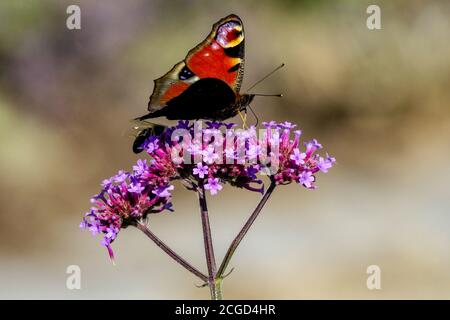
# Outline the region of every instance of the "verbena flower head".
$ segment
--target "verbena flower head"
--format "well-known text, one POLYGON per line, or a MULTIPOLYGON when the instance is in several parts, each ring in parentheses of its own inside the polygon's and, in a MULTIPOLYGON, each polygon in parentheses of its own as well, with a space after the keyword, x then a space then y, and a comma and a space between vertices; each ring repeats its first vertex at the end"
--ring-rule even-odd
POLYGON ((254 191, 263 192, 261 176, 267 175, 278 185, 296 182, 305 187, 311 189, 316 188, 316 174, 320 171, 326 173, 335 164, 335 159, 327 154, 324 158, 316 153, 323 146, 314 139, 301 144, 300 139, 302 133, 290 122, 278 123, 274 121, 263 123, 263 129, 257 130, 254 126, 247 129, 237 129, 237 125, 218 122, 206 122, 204 129, 201 122, 180 121, 177 125, 166 129, 161 135, 149 137, 144 143, 143 147, 159 166, 165 168, 172 178, 178 178, 196 185, 202 182, 212 195, 218 194, 224 183, 254 191))
POLYGON ((93 206, 83 219, 81 227, 89 230, 93 234, 103 234, 102 244, 108 248, 109 254, 113 257, 111 245, 121 229, 145 219, 149 214, 161 212, 166 209, 171 210, 171 192, 175 187, 171 184, 175 180, 181 180, 188 189, 195 190, 202 185, 212 195, 218 194, 225 184, 240 188, 263 193, 264 189, 262 177, 266 174, 275 185, 284 185, 294 182, 308 189, 316 189, 316 176, 319 171, 326 173, 335 163, 335 159, 327 154, 323 157, 315 152, 323 148, 316 139, 300 143, 301 131, 295 129, 296 125, 288 122, 278 123, 273 121, 263 124, 264 128, 257 130, 254 126, 247 129, 238 129, 236 124, 229 124, 218 122, 206 122, 204 129, 201 122, 180 121, 177 125, 166 129, 161 134, 148 137, 142 147, 151 158, 143 160, 138 160, 131 173, 120 170, 115 176, 103 181, 101 192, 92 198, 93 206))
POLYGON ((106 246, 111 258, 113 258, 113 252, 111 248, 111 244, 116 238, 120 230, 130 225, 134 225, 138 220, 145 219, 148 214, 157 213, 161 212, 166 209, 171 210, 171 196, 170 191, 174 189, 174 186, 169 184, 169 179, 166 177, 157 177, 159 167, 148 166, 146 161, 139 160, 133 168, 133 173, 120 171, 114 176, 103 181, 101 192, 91 199, 93 206, 83 219, 80 225, 81 228, 88 229, 93 235, 102 234, 103 236, 101 243, 106 246))
POLYGON ((315 153, 317 150, 322 149, 322 145, 315 139, 305 142, 301 146, 300 139, 302 132, 299 130, 295 130, 296 125, 286 122, 280 124, 272 121, 268 123, 264 121, 263 125, 267 130, 267 136, 266 143, 269 150, 276 153, 275 157, 278 162, 278 169, 269 173, 277 184, 288 184, 292 182, 296 182, 309 189, 316 188, 315 180, 316 182, 315 174, 320 171, 326 173, 335 164, 336 160, 327 154, 325 158, 315 153))

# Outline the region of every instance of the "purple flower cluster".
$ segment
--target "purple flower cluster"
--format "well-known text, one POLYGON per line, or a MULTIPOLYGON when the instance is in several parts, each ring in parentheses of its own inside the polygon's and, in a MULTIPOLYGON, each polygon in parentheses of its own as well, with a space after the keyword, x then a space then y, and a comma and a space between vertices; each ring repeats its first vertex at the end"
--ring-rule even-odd
POLYGON ((315 188, 315 174, 320 171, 325 173, 335 164, 335 159, 328 154, 324 157, 314 153, 323 147, 314 139, 300 144, 301 130, 295 130, 296 125, 289 123, 264 122, 258 138, 256 127, 251 127, 245 130, 235 129, 236 125, 217 122, 206 122, 206 128, 197 128, 198 121, 192 124, 187 121, 180 121, 177 126, 168 128, 159 136, 152 136, 145 143, 145 149, 151 157, 166 160, 165 167, 172 167, 180 178, 196 183, 205 182, 205 187, 213 196, 222 189, 223 183, 259 192, 263 191, 262 180, 258 179, 257 175, 269 175, 278 185, 296 182, 305 187, 311 189, 315 188))
POLYGON ((171 210, 171 192, 174 188, 171 181, 180 179, 189 190, 196 190, 201 185, 214 196, 222 189, 224 184, 263 193, 264 189, 263 181, 258 176, 268 175, 272 182, 281 185, 295 182, 309 189, 315 188, 316 174, 320 171, 325 173, 335 164, 335 159, 327 154, 324 158, 315 152, 323 147, 315 139, 300 144, 301 130, 295 130, 296 126, 288 122, 282 123, 271 122, 263 124, 264 128, 258 133, 256 128, 236 129, 236 125, 217 122, 206 122, 206 127, 202 128, 200 122, 179 121, 178 125, 165 129, 161 134, 150 136, 141 147, 150 155, 151 160, 138 160, 131 173, 122 171, 102 183, 103 190, 91 200, 94 205, 84 218, 80 227, 90 230, 92 234, 103 234, 102 244, 107 247, 112 258, 111 243, 116 239, 119 230, 146 218, 148 214, 161 212, 167 209, 171 210))
POLYGON ((328 155, 328 153, 325 158, 315 153, 317 150, 322 149, 322 145, 315 139, 305 142, 302 147, 300 143, 300 139, 302 132, 299 130, 295 130, 296 125, 286 122, 280 124, 272 121, 263 123, 264 127, 268 130, 267 141, 268 149, 277 149, 277 155, 278 167, 276 171, 271 174, 274 180, 278 184, 288 184, 292 182, 296 182, 309 189, 316 189, 315 180, 315 174, 320 171, 326 173, 336 162, 335 158, 328 155), (294 131, 294 139, 291 138, 291 131, 294 131))
POLYGON ((111 248, 111 244, 116 238, 121 228, 126 228, 127 226, 135 224, 138 220, 145 219, 148 214, 161 212, 166 209, 171 210, 171 196, 170 191, 174 189, 174 186, 169 184, 169 177, 158 177, 159 168, 147 164, 146 160, 139 160, 133 168, 133 173, 120 171, 114 176, 102 182, 102 191, 90 200, 93 205, 88 213, 86 213, 80 225, 81 228, 89 230, 93 235, 102 234, 103 236, 101 243, 106 246, 111 257, 113 260, 113 252, 111 248))

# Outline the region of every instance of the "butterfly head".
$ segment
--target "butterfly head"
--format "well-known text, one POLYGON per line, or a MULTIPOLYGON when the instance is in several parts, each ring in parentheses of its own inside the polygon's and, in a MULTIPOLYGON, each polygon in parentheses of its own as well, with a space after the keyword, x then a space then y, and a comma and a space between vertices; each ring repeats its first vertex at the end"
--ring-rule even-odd
POLYGON ((246 109, 250 104, 253 100, 255 96, 254 94, 243 94, 239 96, 237 100, 237 106, 239 111, 242 111, 246 109))

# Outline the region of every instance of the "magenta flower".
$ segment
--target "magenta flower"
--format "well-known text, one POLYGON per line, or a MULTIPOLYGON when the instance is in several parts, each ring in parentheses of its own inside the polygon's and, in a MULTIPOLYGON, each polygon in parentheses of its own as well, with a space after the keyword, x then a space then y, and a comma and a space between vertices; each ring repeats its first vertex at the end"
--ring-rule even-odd
POLYGON ((135 183, 131 183, 128 187, 128 191, 132 193, 136 193, 138 194, 142 192, 145 188, 146 187, 141 186, 141 183, 137 182, 135 183))
POLYGON ((306 158, 306 153, 301 153, 298 148, 294 148, 296 149, 293 149, 293 154, 290 155, 290 159, 294 161, 296 165, 301 165, 305 163, 304 159, 306 158))
POLYGON ((172 185, 168 186, 165 186, 159 187, 151 192, 159 197, 169 197, 171 196, 170 191, 174 190, 174 186, 172 185))
POLYGON ((219 155, 216 153, 215 152, 213 147, 208 147, 207 149, 203 150, 202 154, 203 156, 203 161, 208 164, 213 164, 218 158, 219 160, 219 155))
POLYGON ((143 160, 139 159, 137 162, 137 164, 133 166, 133 169, 136 174, 140 175, 144 173, 148 167, 147 164, 147 160, 143 160))
POLYGON ((113 181, 117 183, 121 183, 127 179, 128 178, 128 174, 122 170, 120 170, 117 175, 110 178, 111 181, 113 181))
POLYGON ((298 182, 303 185, 307 188, 313 188, 313 183, 315 179, 311 172, 309 171, 305 171, 301 173, 300 173, 298 178, 298 182))
POLYGON ((262 125, 267 128, 274 129, 276 129, 278 127, 278 123, 277 122, 272 120, 273 121, 267 122, 263 122, 262 125))
POLYGON ((220 186, 219 179, 217 178, 209 178, 207 184, 204 185, 205 189, 210 191, 211 195, 215 195, 223 188, 221 184, 220 186))
POLYGON ((193 170, 193 174, 198 176, 199 178, 203 179, 208 173, 208 166, 201 164, 203 163, 198 163, 194 169, 193 170))
POLYGON ((336 161, 335 158, 331 157, 327 155, 327 158, 319 157, 317 164, 318 167, 322 172, 327 173, 329 169, 333 166, 336 161))
POLYGON ((156 139, 153 141, 147 141, 147 144, 145 149, 148 153, 152 153, 157 149, 158 145, 158 140, 156 139))

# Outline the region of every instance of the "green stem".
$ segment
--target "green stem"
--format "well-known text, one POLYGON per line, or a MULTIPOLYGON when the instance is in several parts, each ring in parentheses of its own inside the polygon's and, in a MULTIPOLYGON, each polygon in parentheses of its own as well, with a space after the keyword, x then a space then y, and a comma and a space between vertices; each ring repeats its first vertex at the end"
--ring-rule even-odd
POLYGON ((272 180, 270 185, 268 188, 252 214, 242 228, 231 244, 225 256, 223 261, 220 266, 216 276, 217 279, 222 279, 227 267, 229 264, 234 253, 242 240, 258 216, 267 201, 271 195, 276 186, 275 182, 272 180))
POLYGON ((216 278, 215 280, 215 284, 212 298, 214 299, 212 300, 221 300, 223 299, 222 292, 222 285, 223 279, 221 278, 216 278))
POLYGON ((194 267, 175 252, 154 234, 153 234, 144 221, 139 221, 135 226, 140 230, 149 238, 159 247, 173 259, 187 270, 195 275, 205 282, 208 282, 208 277, 194 267))
POLYGON ((204 186, 202 181, 197 188, 197 192, 199 200, 202 224, 204 243, 205 253, 208 271, 208 280, 207 282, 211 292, 211 299, 216 300, 221 299, 222 295, 220 291, 217 287, 216 278, 217 271, 212 240, 209 218, 206 199, 204 186))

